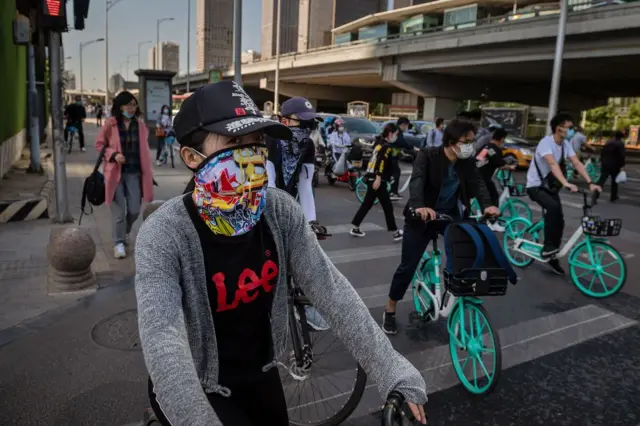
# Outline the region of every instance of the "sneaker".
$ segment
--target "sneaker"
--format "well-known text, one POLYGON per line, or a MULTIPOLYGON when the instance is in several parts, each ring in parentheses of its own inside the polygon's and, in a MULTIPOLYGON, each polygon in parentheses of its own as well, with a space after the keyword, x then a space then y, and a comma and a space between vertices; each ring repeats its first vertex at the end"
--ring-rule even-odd
POLYGON ((551 259, 547 264, 551 269, 553 272, 561 276, 565 276, 565 272, 560 263, 558 259, 551 259))
POLYGON ((504 233, 505 231, 505 227, 496 222, 494 223, 490 223, 486 226, 490 227, 488 228, 494 232, 504 233))
POLYGON ((114 250, 114 257, 117 259, 123 259, 126 257, 126 253, 125 246, 123 243, 119 243, 115 245, 114 250))
POLYGON ((559 248, 553 248, 551 249, 543 248, 543 250, 541 253, 541 257, 543 258, 547 258, 551 257, 559 252, 559 248))
POLYGON ((394 194, 390 194, 390 200, 393 201, 399 201, 403 199, 404 198, 400 195, 396 193, 394 194))
POLYGON ((350 235, 357 237, 364 237, 366 234, 357 227, 353 228, 352 228, 350 232, 350 235))
POLYGON ((81 150, 81 152, 86 152, 86 148, 84 147, 82 147, 81 150))
POLYGON ((392 335, 396 335, 397 333, 396 316, 395 312, 391 313, 385 311, 383 314, 382 329, 386 334, 392 335))
POLYGON ((155 164, 157 165, 155 166, 161 166, 162 164, 161 160, 156 160, 155 164))
POLYGON ((394 232, 393 237, 394 241, 398 241, 402 240, 403 236, 403 232, 402 230, 398 230, 394 232))

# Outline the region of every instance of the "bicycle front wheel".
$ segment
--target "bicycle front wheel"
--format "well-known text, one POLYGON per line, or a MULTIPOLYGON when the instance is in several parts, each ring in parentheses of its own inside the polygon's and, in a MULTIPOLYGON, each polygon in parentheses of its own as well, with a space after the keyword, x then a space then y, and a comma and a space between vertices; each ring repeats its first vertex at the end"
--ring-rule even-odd
MULTIPOLYGON (((355 190, 356 196, 361 204, 364 200, 367 190, 367 185, 363 177, 362 177, 357 180, 355 187, 355 190)), ((378 198, 376 198, 374 202, 374 204, 378 204, 379 202, 378 198)))
POLYGON ((330 330, 322 331, 312 330, 305 318, 298 318, 296 327, 289 332, 297 334, 297 338, 292 337, 289 347, 278 364, 288 409, 289 424, 299 426, 328 426, 337 425, 345 421, 357 407, 364 393, 367 377, 363 369, 330 330), (294 341, 299 341, 299 351, 307 352, 308 362, 301 366, 296 360, 293 347, 294 341))
POLYGON ((626 282, 627 270, 625 260, 617 250, 609 244, 599 241, 588 241, 583 242, 574 249, 569 256, 570 275, 573 282, 580 291, 587 296, 595 298, 604 298, 612 296, 621 290, 626 282))
POLYGON ((487 311, 481 304, 468 302, 464 298, 457 301, 449 323, 450 353, 454 370, 460 381, 467 391, 475 395, 485 395, 494 389, 499 379, 502 364, 500 339, 496 331, 492 328, 487 311))
POLYGON ((512 219, 519 217, 524 218, 531 222, 532 218, 532 212, 528 204, 521 200, 509 198, 505 205, 500 218, 504 223, 512 219))

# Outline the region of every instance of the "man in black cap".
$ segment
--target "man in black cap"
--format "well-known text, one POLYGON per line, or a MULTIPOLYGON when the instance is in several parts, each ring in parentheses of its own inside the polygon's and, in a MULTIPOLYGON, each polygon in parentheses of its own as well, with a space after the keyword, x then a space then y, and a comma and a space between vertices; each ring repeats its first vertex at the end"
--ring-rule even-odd
POLYGON ((267 187, 265 135, 280 140, 291 140, 291 130, 278 122, 263 117, 255 104, 238 84, 228 80, 200 87, 184 102, 174 122, 182 160, 195 174, 193 191, 168 201, 145 220, 139 232, 136 245, 136 291, 139 331, 146 366, 150 376, 148 390, 153 411, 162 425, 263 425, 289 425, 288 409, 277 361, 287 346, 289 315, 289 275, 327 320, 334 333, 372 380, 378 383, 383 399, 395 390, 405 396, 414 415, 425 425, 426 384, 419 371, 395 350, 372 318, 368 309, 352 286, 334 265, 320 246, 299 205, 283 191, 267 187))
POLYGON ((327 230, 317 222, 312 182, 315 169, 315 145, 311 137, 312 133, 323 119, 318 117, 310 101, 301 97, 293 97, 282 104, 281 112, 282 122, 291 129, 293 136, 292 140, 280 140, 267 138, 267 145, 269 149, 268 173, 270 186, 279 188, 298 198, 307 219, 316 233, 323 234, 327 230))

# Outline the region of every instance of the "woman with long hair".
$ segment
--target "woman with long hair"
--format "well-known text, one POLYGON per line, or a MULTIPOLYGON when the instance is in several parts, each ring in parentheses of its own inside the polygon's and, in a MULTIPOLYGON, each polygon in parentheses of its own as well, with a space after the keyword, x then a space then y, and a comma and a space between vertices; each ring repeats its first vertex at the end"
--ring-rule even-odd
POLYGON ((149 202, 153 201, 153 181, 151 157, 148 141, 148 129, 144 121, 140 117, 141 113, 139 108, 137 99, 128 91, 124 91, 117 95, 113 103, 111 114, 100 131, 96 143, 96 149, 104 154, 105 198, 105 203, 111 207, 113 226, 114 258, 121 259, 126 257, 126 246, 129 242, 129 237, 133 224, 137 219, 140 213, 142 200, 149 202))
POLYGON ((372 156, 368 163, 367 172, 364 179, 367 181, 367 192, 364 199, 352 221, 353 228, 350 232, 351 235, 357 237, 364 237, 365 233, 358 228, 370 210, 373 206, 376 199, 379 199, 383 210, 389 232, 393 232, 393 239, 397 241, 401 240, 403 235, 402 231, 398 230, 393 212, 393 207, 387 185, 391 179, 392 171, 392 153, 393 145, 397 140, 399 132, 399 127, 394 124, 388 124, 383 130, 376 142, 372 156))

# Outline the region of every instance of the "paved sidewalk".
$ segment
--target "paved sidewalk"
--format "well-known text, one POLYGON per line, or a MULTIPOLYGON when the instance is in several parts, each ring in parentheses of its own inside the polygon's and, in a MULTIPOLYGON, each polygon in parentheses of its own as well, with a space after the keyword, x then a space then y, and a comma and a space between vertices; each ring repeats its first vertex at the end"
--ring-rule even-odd
MULTIPOLYGON (((4 296, 0 305, 0 346, 8 343, 18 337, 32 331, 34 322, 37 324, 47 312, 61 312, 87 295, 82 293, 61 295, 48 295, 47 290, 47 263, 46 252, 51 230, 57 227, 76 226, 81 212, 80 205, 84 180, 93 170, 98 154, 95 149, 95 141, 98 128, 90 120, 84 127, 87 152, 81 152, 77 146, 66 158, 68 185, 69 210, 76 224, 56 225, 45 219, 30 221, 4 223, 0 224, 0 291, 4 296)), ((114 260, 111 232, 111 219, 109 209, 105 206, 99 206, 92 214, 83 216, 81 227, 87 229, 96 244, 97 252, 92 268, 98 279, 99 290, 119 282, 136 274, 133 253, 124 260, 114 260)), ((157 199, 165 199, 178 194, 187 182, 189 174, 180 166, 175 169, 158 169, 153 173, 160 186, 155 189, 157 199)), ((28 188, 22 186, 20 191, 29 192, 28 188)), ((135 235, 140 222, 134 228, 135 235)), ((0 180, 0 188, 4 185, 0 180)))

